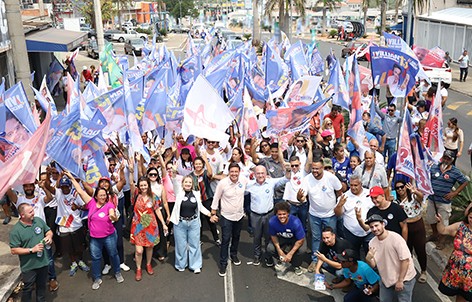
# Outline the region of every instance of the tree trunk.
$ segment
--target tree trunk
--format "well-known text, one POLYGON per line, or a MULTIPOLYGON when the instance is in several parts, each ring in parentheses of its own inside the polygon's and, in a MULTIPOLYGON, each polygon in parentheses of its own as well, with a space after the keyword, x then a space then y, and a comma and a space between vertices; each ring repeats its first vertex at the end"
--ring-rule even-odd
POLYGON ((381 0, 380 5, 381 3, 381 20, 380 29, 380 33, 381 35, 384 30, 385 32, 386 24, 386 14, 387 0, 381 0))
POLYGON ((254 0, 252 1, 253 15, 253 33, 252 31, 253 42, 259 41, 261 40, 260 33, 260 21, 258 8, 259 4, 259 0, 254 0))
POLYGON ((363 9, 363 24, 366 29, 367 27, 366 28, 367 19, 367 15, 368 5, 364 5, 362 9, 363 9))
POLYGON ((288 23, 286 17, 285 6, 285 2, 284 0, 280 0, 279 3, 279 24, 280 30, 286 33, 288 32, 288 23))
POLYGON ((401 0, 396 0, 395 3, 395 13, 394 20, 395 24, 398 22, 399 8, 402 4, 404 2, 401 0))
POLYGON ((327 7, 325 6, 323 6, 322 13, 323 13, 322 18, 322 33, 323 35, 326 34, 327 30, 327 7))

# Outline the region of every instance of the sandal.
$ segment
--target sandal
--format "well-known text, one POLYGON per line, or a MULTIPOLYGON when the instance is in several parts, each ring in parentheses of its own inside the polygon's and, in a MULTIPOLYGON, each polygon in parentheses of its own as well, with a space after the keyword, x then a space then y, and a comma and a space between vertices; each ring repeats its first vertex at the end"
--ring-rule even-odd
POLYGON ((137 269, 136 271, 135 280, 137 281, 141 281, 142 277, 142 271, 141 269, 137 269))
POLYGON ((165 257, 158 257, 158 260, 162 262, 165 260, 165 257))
POLYGON ((151 264, 147 264, 146 266, 146 270, 149 275, 153 275, 154 273, 153 269, 151 264))
POLYGON ((426 272, 421 272, 419 279, 418 277, 418 282, 421 283, 426 283, 427 279, 427 277, 426 272))

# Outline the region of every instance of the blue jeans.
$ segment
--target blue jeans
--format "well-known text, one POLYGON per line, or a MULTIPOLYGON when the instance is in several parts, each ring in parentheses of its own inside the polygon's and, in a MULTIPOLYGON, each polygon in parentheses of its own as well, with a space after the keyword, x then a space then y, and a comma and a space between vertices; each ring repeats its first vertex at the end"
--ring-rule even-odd
POLYGON ((290 207, 290 214, 298 217, 302 223, 303 226, 306 233, 307 227, 306 229, 307 224, 308 208, 308 202, 306 202, 299 205, 295 205, 291 204, 290 207))
POLYGON ((237 256, 238 249, 240 238, 241 228, 242 230, 243 217, 238 221, 232 221, 227 219, 223 216, 221 216, 220 221, 221 230, 222 234, 222 240, 220 252, 220 265, 223 269, 227 267, 228 259, 228 252, 231 257, 237 256))
POLYGON ((22 273, 22 277, 24 285, 22 292, 22 296, 21 301, 28 302, 32 301, 32 294, 34 285, 36 289, 36 302, 42 302, 46 301, 45 292, 46 294, 46 288, 48 273, 48 269, 46 266, 41 268, 30 270, 22 273))
POLYGON ((202 265, 202 257, 200 241, 200 233, 201 225, 200 220, 198 217, 189 221, 185 220, 180 220, 178 224, 174 226, 175 254, 175 269, 184 269, 188 266, 192 270, 201 269, 202 265))
POLYGON ((52 248, 48 248, 50 249, 44 249, 46 250, 46 254, 48 258, 48 278, 49 280, 53 280, 57 279, 54 263, 54 260, 52 248))
POLYGON ((116 230, 114 233, 106 237, 102 238, 90 238, 90 250, 92 262, 92 276, 94 281, 101 278, 101 270, 102 250, 105 246, 106 251, 110 257, 115 274, 120 273, 120 262, 117 249, 117 235, 116 230))
POLYGON ((321 239, 322 230, 327 226, 330 226, 336 234, 336 229, 337 217, 335 216, 330 217, 326 218, 322 218, 316 217, 310 214, 309 217, 310 224, 312 235, 312 249, 313 253, 312 255, 312 259, 314 262, 318 262, 317 261, 316 251, 318 251, 321 239))
POLYGON ((343 226, 344 232, 344 239, 345 239, 350 242, 353 247, 355 251, 360 252, 360 250, 361 246, 362 246, 366 254, 369 250, 369 243, 370 241, 374 236, 371 232, 365 236, 363 237, 359 237, 353 234, 347 229, 343 226))
POLYGON ((375 296, 373 295, 367 295, 362 291, 364 290, 356 287, 358 286, 353 286, 353 287, 344 297, 344 302, 355 302, 359 301, 368 302, 375 301, 375 296))
POLYGON ((394 285, 388 288, 384 285, 382 281, 379 282, 380 284, 379 294, 380 302, 391 302, 395 301, 402 302, 412 302, 412 295, 415 283, 416 283, 416 278, 404 282, 404 290, 397 292, 394 285))
POLYGON ((385 145, 384 151, 383 153, 384 157, 390 159, 393 154, 395 153, 396 145, 396 139, 387 139, 385 145), (387 155, 388 153, 388 157, 387 155))

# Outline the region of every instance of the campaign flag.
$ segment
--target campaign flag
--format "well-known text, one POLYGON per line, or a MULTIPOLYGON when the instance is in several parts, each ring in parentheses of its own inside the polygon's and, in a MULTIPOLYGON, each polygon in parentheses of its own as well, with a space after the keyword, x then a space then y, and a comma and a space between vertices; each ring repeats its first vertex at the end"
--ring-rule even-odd
POLYGON ((373 84, 372 73, 370 69, 361 65, 358 65, 360 75, 360 79, 361 91, 363 92, 370 91, 374 86, 373 84))
POLYGON ((0 135, 3 135, 5 131, 6 121, 6 111, 4 99, 5 87, 5 80, 3 77, 0 86, 0 135))
POLYGON ((88 82, 87 85, 82 93, 83 98, 88 102, 88 100, 91 100, 96 98, 100 96, 101 94, 97 86, 92 82, 88 82))
POLYGON ((123 73, 116 60, 115 56, 113 52, 113 46, 111 43, 107 43, 102 51, 99 56, 102 68, 104 73, 106 72, 108 73, 109 83, 113 89, 123 84, 123 73))
POLYGON ((188 94, 184 109, 184 116, 182 128, 182 135, 186 138, 190 135, 217 141, 225 141, 229 138, 225 132, 234 119, 233 115, 228 107, 224 102, 220 95, 205 78, 203 75, 200 75, 194 83, 188 94))
MULTIPOLYGON (((37 126, 33 118, 32 112, 22 83, 21 81, 13 86, 4 93, 4 101, 7 112, 9 112, 27 129, 29 133, 34 133, 37 127, 37 126)), ((15 143, 19 143, 13 140, 15 143)))
POLYGON ((50 92, 56 91, 54 89, 56 86, 61 80, 63 74, 64 68, 60 62, 59 62, 55 56, 54 56, 52 61, 49 65, 49 67, 46 76, 47 82, 47 86, 50 92))
MULTIPOLYGON (((244 105, 241 123, 239 125, 239 129, 241 134, 243 138, 253 138, 259 130, 257 118, 254 109, 250 96, 246 88, 244 88, 244 92, 243 97, 244 101, 244 105)), ((246 139, 242 139, 243 142, 246 139)))
POLYGON ((126 121, 125 108, 124 90, 122 86, 121 86, 99 96, 87 102, 88 107, 99 109, 103 116, 106 121, 106 125, 103 130, 103 133, 107 138, 112 132, 120 130, 127 125, 126 121))
POLYGON ((80 47, 78 47, 72 54, 70 57, 69 69, 69 73, 71 74, 73 78, 77 78, 79 75, 79 74, 75 65, 75 58, 77 57, 79 53, 80 47))
POLYGON ((282 107, 300 107, 312 105, 314 100, 321 82, 322 77, 312 76, 304 76, 292 84, 285 96, 284 102, 282 107))
POLYGON ((299 39, 299 41, 291 45, 291 46, 284 55, 284 60, 289 64, 291 72, 291 76, 293 81, 297 81, 300 77, 305 76, 309 74, 308 65, 307 59, 305 55, 303 43, 299 39))
POLYGON ((351 99, 351 107, 350 122, 348 128, 348 135, 353 136, 353 131, 356 131, 354 127, 355 124, 362 124, 362 118, 363 110, 361 98, 360 76, 357 59, 356 55, 354 55, 352 65, 352 71, 350 75, 349 82, 349 95, 351 99))
POLYGON ((312 51, 311 52, 309 59, 309 70, 311 75, 316 75, 321 74, 324 70, 324 60, 321 55, 317 47, 314 47, 312 51))
POLYGON ((36 130, 33 134, 14 156, 4 162, 0 162, 0 168, 2 171, 2 176, 0 179, 0 196, 3 196, 7 190, 14 186, 26 183, 31 183, 35 182, 40 167, 45 157, 45 150, 49 140, 49 134, 51 118, 50 110, 48 110, 44 121, 36 130))
POLYGON ((245 73, 245 79, 244 83, 250 95, 253 100, 259 103, 259 107, 263 108, 266 101, 268 97, 268 92, 266 88, 265 81, 265 77, 263 72, 257 64, 250 62, 250 64, 246 64, 250 68, 246 68, 245 73))
POLYGON ((58 114, 57 111, 56 105, 54 100, 47 85, 46 76, 44 76, 39 90, 41 95, 43 96, 43 99, 47 101, 47 103, 43 103, 39 102, 42 108, 46 113, 48 107, 48 103, 51 107, 51 114, 53 119, 58 114))
POLYGON ((265 84, 267 89, 272 93, 274 97, 281 97, 289 81, 289 69, 287 65, 283 61, 278 53, 270 46, 267 43, 264 48, 262 67, 265 74, 265 84))
POLYGON ((100 149, 92 156, 88 156, 85 162, 86 164, 85 179, 88 184, 93 187, 97 187, 99 182, 100 178, 110 176, 104 159, 107 158, 106 157, 102 149, 100 149))
POLYGON ((179 91, 174 91, 174 93, 178 93, 176 100, 181 100, 178 102, 184 106, 188 92, 193 84, 195 80, 202 71, 201 56, 199 54, 189 57, 182 62, 177 68, 178 78, 174 84, 179 86, 179 91), (179 83, 176 82, 179 81, 179 83))
POLYGON ((102 94, 108 91, 108 86, 103 73, 103 69, 102 66, 99 66, 99 75, 97 87, 100 93, 101 94, 102 94))
POLYGON ((438 163, 445 149, 443 141, 443 123, 442 108, 441 104, 442 100, 440 83, 438 83, 437 91, 432 105, 430 109, 430 113, 426 122, 423 136, 424 136, 425 147, 429 150, 433 157, 433 159, 438 163))
POLYGON ((338 60, 334 60, 333 66, 330 70, 330 74, 327 85, 324 91, 325 95, 330 95, 334 94, 333 97, 333 105, 339 105, 349 111, 349 105, 350 101, 349 98, 349 94, 345 80, 338 60))
MULTIPOLYGON (((165 125, 166 104, 167 100, 167 89, 165 83, 167 82, 168 72, 164 69, 160 69, 162 70, 157 70, 157 74, 155 76, 155 80, 152 85, 148 93, 143 106, 143 113, 141 118, 138 118, 138 125, 140 128, 142 133, 156 129, 165 125)), ((148 82, 144 85, 148 86, 148 82)))
POLYGON ((213 59, 209 65, 203 70, 203 74, 205 78, 214 88, 222 96, 223 88, 224 84, 227 79, 227 75, 230 70, 232 61, 235 55, 237 54, 235 50, 228 50, 219 55, 213 59))
POLYGON ((192 37, 191 37, 190 33, 188 33, 186 49, 186 57, 188 58, 197 54, 199 50, 197 46, 195 44, 192 37))
POLYGON ((4 138, 3 135, 5 133, 1 133, 0 136, 0 161, 4 162, 8 160, 15 154, 16 154, 19 149, 19 147, 14 143, 4 138))
POLYGON ((413 138, 411 142, 412 150, 415 166, 416 185, 419 191, 426 195, 430 195, 434 194, 431 182, 431 178, 430 171, 428 163, 429 159, 426 150, 422 147, 421 139, 418 133, 413 133, 413 138))
POLYGON ((401 126, 400 133, 397 155, 396 164, 395 168, 397 172, 407 176, 412 179, 415 179, 415 167, 411 145, 413 131, 411 122, 410 113, 408 109, 406 109, 403 119, 402 128, 401 126))
POLYGON ((372 75, 374 79, 374 84, 378 84, 388 86, 392 95, 396 97, 405 97, 409 91, 413 88, 416 82, 415 78, 420 68, 417 60, 403 52, 393 49, 373 46, 370 49, 372 69, 372 75))
POLYGON ((305 130, 309 125, 311 119, 326 103, 330 98, 329 98, 308 106, 298 107, 279 108, 277 109, 267 110, 266 115, 268 122, 266 133, 268 135, 277 135, 283 134, 292 133, 305 130))
POLYGON ((445 51, 438 47, 436 47, 430 50, 422 47, 417 46, 413 45, 413 51, 420 62, 423 66, 439 68, 443 67, 443 65, 445 61, 444 56, 445 58, 445 51))

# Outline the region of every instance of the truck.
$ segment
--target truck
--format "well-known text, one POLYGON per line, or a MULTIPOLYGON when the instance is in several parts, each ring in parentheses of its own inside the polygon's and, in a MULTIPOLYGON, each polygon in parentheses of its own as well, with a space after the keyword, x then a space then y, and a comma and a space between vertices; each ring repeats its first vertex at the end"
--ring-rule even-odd
POLYGON ((127 40, 130 40, 138 38, 145 40, 148 38, 147 34, 143 33, 139 33, 134 30, 127 30, 126 32, 114 33, 112 34, 111 39, 111 40, 120 42, 121 43, 122 43, 127 40))

